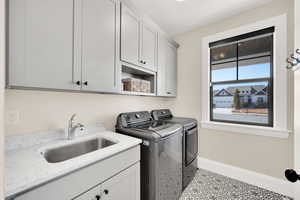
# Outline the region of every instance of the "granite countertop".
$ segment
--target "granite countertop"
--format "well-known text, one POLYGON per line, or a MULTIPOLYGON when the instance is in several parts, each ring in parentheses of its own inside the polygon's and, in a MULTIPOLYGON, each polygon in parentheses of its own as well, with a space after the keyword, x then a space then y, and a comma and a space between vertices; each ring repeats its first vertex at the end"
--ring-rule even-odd
POLYGON ((9 198, 34 188, 40 185, 63 176, 77 170, 107 158, 138 145, 142 142, 141 140, 131 137, 108 131, 102 128, 94 129, 87 134, 83 134, 72 140, 66 140, 64 131, 55 131, 44 133, 20 135, 6 138, 7 145, 6 146, 6 161, 5 166, 6 180, 5 197, 9 198), (46 149, 69 144, 89 140, 97 137, 101 137, 118 143, 111 146, 73 158, 69 160, 57 163, 48 163, 42 155, 41 153, 46 149))

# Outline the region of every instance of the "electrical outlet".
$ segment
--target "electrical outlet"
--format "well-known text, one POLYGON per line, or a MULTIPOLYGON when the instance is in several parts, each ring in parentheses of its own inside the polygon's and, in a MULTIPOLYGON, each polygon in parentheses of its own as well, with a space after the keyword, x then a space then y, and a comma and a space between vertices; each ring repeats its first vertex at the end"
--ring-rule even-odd
POLYGON ((19 123, 20 119, 20 114, 19 110, 10 110, 12 111, 8 111, 6 115, 6 119, 5 120, 7 124, 11 125, 15 125, 19 123))

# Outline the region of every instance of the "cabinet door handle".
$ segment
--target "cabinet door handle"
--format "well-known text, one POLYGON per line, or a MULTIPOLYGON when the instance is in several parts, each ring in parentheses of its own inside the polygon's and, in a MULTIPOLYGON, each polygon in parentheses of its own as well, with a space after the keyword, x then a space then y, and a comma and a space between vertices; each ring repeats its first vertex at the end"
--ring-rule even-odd
POLYGON ((88 81, 85 81, 84 84, 86 86, 88 86, 88 81))
POLYGON ((167 92, 167 94, 173 94, 171 92, 167 92))
POLYGON ((76 85, 80 86, 81 85, 81 81, 76 81, 76 85))
POLYGON ((109 190, 105 189, 104 192, 106 195, 109 193, 109 190))
POLYGON ((142 60, 139 61, 141 62, 139 63, 144 64, 144 61, 142 60))
POLYGON ((96 195, 96 200, 100 200, 101 198, 101 196, 100 195, 96 195))
POLYGON ((143 64, 146 64, 146 61, 144 61, 143 64))

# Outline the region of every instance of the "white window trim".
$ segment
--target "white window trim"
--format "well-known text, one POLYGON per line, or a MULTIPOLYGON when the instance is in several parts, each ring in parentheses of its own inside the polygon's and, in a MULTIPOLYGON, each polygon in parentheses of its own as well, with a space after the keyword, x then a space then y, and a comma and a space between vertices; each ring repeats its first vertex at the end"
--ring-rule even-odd
POLYGON ((287 119, 288 119, 288 85, 286 64, 287 52, 287 14, 277 16, 269 19, 246 25, 230 30, 224 32, 211 35, 202 39, 202 50, 201 87, 202 102, 201 103, 202 119, 201 124, 203 128, 218 130, 225 130, 229 132, 249 134, 283 138, 287 138, 289 134, 287 119), (274 84, 273 83, 274 90, 273 97, 274 123, 274 127, 266 127, 236 124, 216 122, 210 121, 209 113, 210 111, 210 91, 209 86, 210 82, 209 78, 210 70, 210 59, 209 43, 240 35, 270 27, 275 26, 274 39, 274 54, 273 58, 274 84))

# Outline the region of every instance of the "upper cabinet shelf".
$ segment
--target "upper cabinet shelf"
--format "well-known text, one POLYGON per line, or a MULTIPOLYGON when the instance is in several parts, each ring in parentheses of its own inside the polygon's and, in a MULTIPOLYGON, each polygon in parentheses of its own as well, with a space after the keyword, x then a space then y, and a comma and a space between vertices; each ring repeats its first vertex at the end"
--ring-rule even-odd
MULTIPOLYGON (((9 33, 8 47, 9 51, 7 85, 8 88, 20 88, 43 89, 70 91, 77 91, 124 94, 123 82, 125 78, 138 78, 145 82, 151 82, 151 90, 148 95, 176 97, 177 73, 177 48, 175 43, 170 42, 163 37, 164 33, 153 23, 149 23, 141 14, 134 11, 118 0, 49 0, 45 1, 35 0, 10 0, 8 16, 9 33), (147 72, 141 76, 140 71, 147 72), (133 70, 128 73, 128 67, 133 70), (52 14, 55 9, 55 15, 52 14)), ((138 93, 124 92, 128 94, 140 95, 138 93)))

